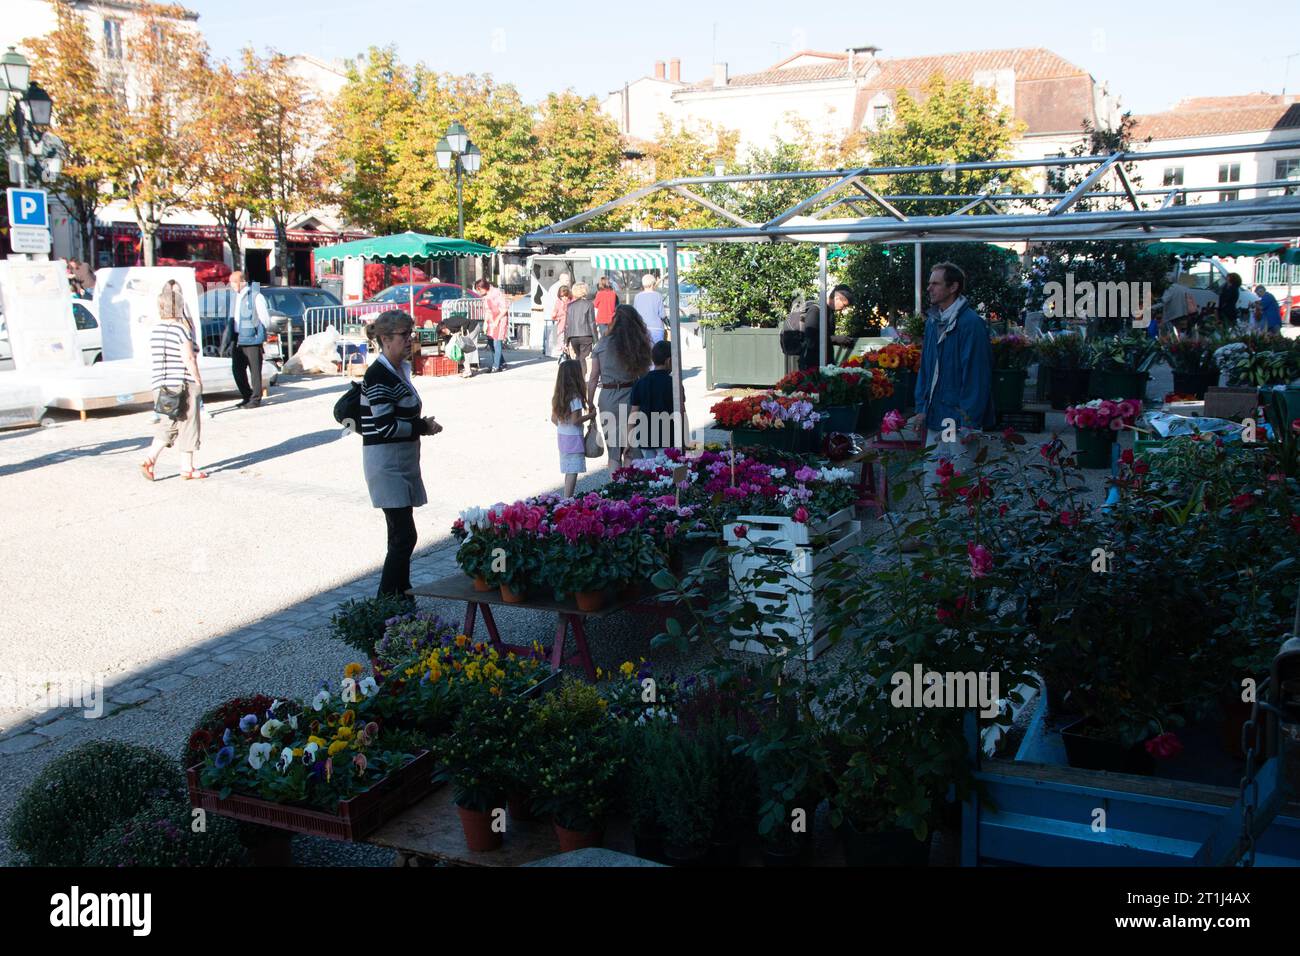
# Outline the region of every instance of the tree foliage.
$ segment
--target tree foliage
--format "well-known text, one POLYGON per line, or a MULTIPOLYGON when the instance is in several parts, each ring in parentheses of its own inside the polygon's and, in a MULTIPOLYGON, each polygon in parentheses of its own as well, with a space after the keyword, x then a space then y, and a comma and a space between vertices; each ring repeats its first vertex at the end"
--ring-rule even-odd
MULTIPOLYGON (((716 162, 729 166, 734 164, 739 133, 713 124, 694 126, 674 126, 667 117, 662 117, 660 131, 642 163, 634 169, 633 176, 638 185, 646 186, 671 179, 714 175, 716 162)), ((716 214, 688 199, 677 194, 660 191, 632 205, 632 214, 640 226, 651 229, 689 229, 702 228, 720 222, 716 214)), ((693 191, 700 193, 708 191, 697 187, 693 191)))

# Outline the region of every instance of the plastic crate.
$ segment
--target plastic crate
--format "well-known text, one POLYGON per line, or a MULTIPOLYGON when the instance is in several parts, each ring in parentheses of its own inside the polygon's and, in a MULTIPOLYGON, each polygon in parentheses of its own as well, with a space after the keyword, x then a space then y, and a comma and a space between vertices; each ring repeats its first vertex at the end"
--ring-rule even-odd
POLYGON ((434 355, 422 355, 417 358, 415 365, 415 374, 430 376, 450 376, 459 374, 459 364, 446 356, 434 355))

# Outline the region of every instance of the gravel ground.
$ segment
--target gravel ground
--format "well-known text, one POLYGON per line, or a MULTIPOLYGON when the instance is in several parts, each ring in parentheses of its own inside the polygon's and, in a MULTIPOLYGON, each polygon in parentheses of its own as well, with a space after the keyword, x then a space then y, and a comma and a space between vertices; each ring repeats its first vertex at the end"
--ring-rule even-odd
MULTIPOLYGON (((11 559, 0 565, 0 589, 9 599, 0 631, 1 677, 25 686, 51 671, 103 674, 111 684, 220 649, 232 636, 271 622, 275 647, 255 648, 101 720, 60 720, 61 734, 29 751, 5 753, 0 739, 0 821, 6 820, 19 793, 49 759, 88 739, 110 738, 152 745, 174 754, 203 710, 239 693, 307 696, 321 678, 333 678, 356 653, 328 636, 328 613, 341 599, 373 591, 384 552, 384 523, 369 505, 360 466, 360 440, 340 434, 330 411, 344 384, 338 377, 303 377, 277 385, 260 411, 229 411, 234 399, 213 400, 214 419, 205 418, 199 465, 213 474, 206 482, 179 480, 180 455, 165 450, 153 485, 142 480, 137 469, 153 428, 146 410, 96 413, 85 423, 68 413, 52 412, 53 424, 41 429, 0 432, 0 468, 10 503, 0 542, 11 559)), ((508 354, 509 371, 473 378, 416 379, 427 413, 437 416, 446 431, 423 444, 423 471, 430 502, 416 513, 421 553, 439 552, 438 567, 449 561, 447 528, 462 508, 561 488, 549 411, 555 364, 532 353, 508 354)), ((596 664, 607 669, 649 653, 649 640, 660 628, 652 613, 591 622, 587 627, 596 664)), ((300 838, 294 852, 301 863, 386 864, 387 852, 300 838)), ((550 641, 553 626, 542 616, 504 608, 496 616, 507 641, 550 641)), ((715 396, 704 390, 703 352, 687 350, 684 360, 689 420, 703 423, 715 396)), ((0 731, 23 718, 21 701, 0 699, 0 731)), ((698 661, 655 653, 659 671, 685 673, 698 661)), ((464 607, 422 602, 459 622, 464 607)), ((597 486, 608 474, 602 470, 585 476, 579 488, 597 486)), ((0 865, 13 862, 0 833, 0 865)), ((1149 394, 1162 395, 1169 383, 1157 379, 1149 394)), ((1048 428, 1063 427, 1062 415, 1049 414, 1048 428)))

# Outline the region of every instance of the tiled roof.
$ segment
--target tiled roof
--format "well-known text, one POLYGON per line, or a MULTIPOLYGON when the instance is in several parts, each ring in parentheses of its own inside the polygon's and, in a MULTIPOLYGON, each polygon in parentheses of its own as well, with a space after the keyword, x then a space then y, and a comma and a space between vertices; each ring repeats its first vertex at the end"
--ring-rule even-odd
MULTIPOLYGON (((725 88, 746 87, 795 83, 815 82, 847 77, 847 62, 841 61, 829 64, 768 70, 747 74, 741 74, 729 77, 725 88)), ((691 92, 712 90, 714 86, 712 78, 683 87, 679 92, 691 92)))
POLYGON ((1300 129, 1300 103, 1283 101, 1280 97, 1271 97, 1267 94, 1250 94, 1237 97, 1208 97, 1185 100, 1169 111, 1137 117, 1134 137, 1160 140, 1286 129, 1300 129))
POLYGON ((869 88, 873 90, 920 89, 928 78, 937 72, 950 81, 971 80, 977 72, 1013 68, 1017 82, 1088 76, 1086 71, 1049 50, 1040 47, 966 52, 920 57, 877 60, 882 68, 878 74, 869 78, 869 88))

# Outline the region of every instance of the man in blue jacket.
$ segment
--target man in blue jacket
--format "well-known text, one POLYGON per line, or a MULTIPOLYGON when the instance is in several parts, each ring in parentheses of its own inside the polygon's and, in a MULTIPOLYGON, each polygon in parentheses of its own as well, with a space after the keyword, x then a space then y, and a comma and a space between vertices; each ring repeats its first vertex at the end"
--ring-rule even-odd
POLYGON ((992 395, 992 354, 988 325, 970 305, 964 295, 965 275, 959 267, 947 262, 934 266, 927 287, 931 306, 926 326, 921 365, 917 380, 915 396, 917 415, 913 422, 919 434, 923 421, 926 447, 937 446, 926 472, 927 488, 938 482, 935 470, 940 459, 947 458, 962 472, 978 448, 977 432, 994 426, 996 419, 992 395))

